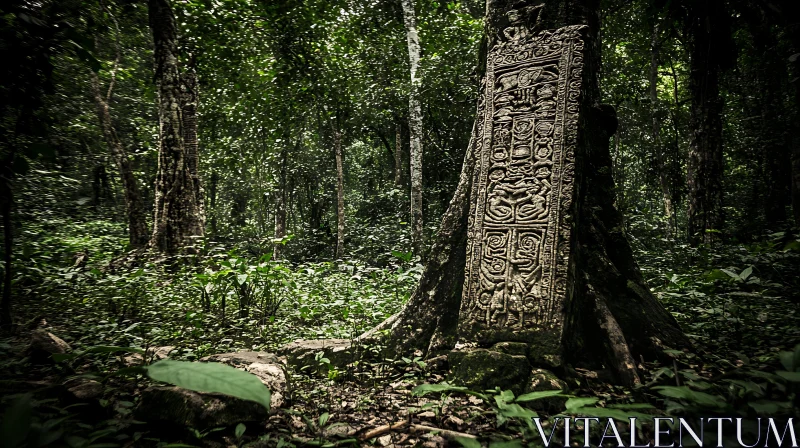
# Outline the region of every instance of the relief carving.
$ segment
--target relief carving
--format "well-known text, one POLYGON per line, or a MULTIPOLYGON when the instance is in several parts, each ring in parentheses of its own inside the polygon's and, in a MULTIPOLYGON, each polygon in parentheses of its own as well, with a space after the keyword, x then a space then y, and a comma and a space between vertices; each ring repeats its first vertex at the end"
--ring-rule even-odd
POLYGON ((482 329, 509 331, 516 335, 544 331, 560 334, 565 300, 571 238, 571 210, 574 193, 574 169, 580 93, 583 69, 583 25, 530 34, 512 19, 510 27, 503 31, 508 41, 496 45, 488 55, 486 81, 482 88, 475 142, 476 167, 468 229, 466 277, 459 321, 461 335, 465 342, 483 339, 482 329))

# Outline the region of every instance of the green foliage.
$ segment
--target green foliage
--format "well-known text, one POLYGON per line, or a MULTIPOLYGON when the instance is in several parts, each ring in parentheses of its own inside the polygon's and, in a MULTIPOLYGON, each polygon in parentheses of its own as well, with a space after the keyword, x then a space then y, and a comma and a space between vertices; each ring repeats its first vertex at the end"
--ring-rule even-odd
POLYGON ((147 374, 153 380, 165 382, 187 389, 199 392, 220 393, 251 401, 255 401, 269 410, 271 393, 262 382, 253 374, 219 363, 204 363, 180 361, 165 359, 146 367, 147 374))

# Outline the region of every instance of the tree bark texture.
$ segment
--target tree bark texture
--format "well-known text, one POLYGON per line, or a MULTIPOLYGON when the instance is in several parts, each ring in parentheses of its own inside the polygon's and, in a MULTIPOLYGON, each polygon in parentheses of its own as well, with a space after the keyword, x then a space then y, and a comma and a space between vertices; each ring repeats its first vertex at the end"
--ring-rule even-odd
POLYGON ((719 75, 723 49, 719 34, 726 31, 722 24, 725 11, 724 2, 720 0, 691 2, 688 13, 688 20, 690 63, 689 88, 691 101, 690 114, 690 144, 687 168, 688 202, 688 233, 690 241, 694 244, 704 243, 709 244, 717 240, 723 225, 723 197, 722 184, 723 174, 722 101, 719 90, 719 75))
MULTIPOLYGON (((286 222, 287 212, 286 208, 287 190, 287 164, 288 150, 285 146, 281 151, 280 158, 280 166, 278 176, 278 180, 279 184, 275 199, 275 214, 274 237, 277 240, 284 238, 287 232, 286 222)), ((273 247, 273 258, 278 259, 282 256, 281 252, 282 244, 276 242, 273 247)))
POLYGON ((105 141, 120 174, 126 208, 126 213, 129 232, 129 243, 131 248, 135 249, 145 247, 149 238, 143 201, 131 163, 122 143, 119 138, 113 125, 107 98, 111 95, 103 96, 100 87, 100 81, 97 73, 92 72, 90 82, 96 110, 99 122, 105 141))
POLYGON ((192 225, 204 230, 206 217, 205 213, 204 192, 199 171, 200 159, 199 155, 198 124, 199 87, 196 69, 196 61, 191 55, 182 76, 182 123, 187 165, 191 176, 194 192, 199 210, 195 218, 197 222, 192 225))
POLYGON ((752 23, 752 32, 756 55, 760 56, 757 73, 761 121, 760 130, 762 134, 759 139, 762 152, 761 157, 765 165, 765 187, 764 214, 768 226, 772 226, 776 223, 785 221, 787 217, 786 208, 791 202, 791 142, 786 124, 784 102, 782 92, 788 77, 787 68, 777 51, 778 44, 766 20, 760 20, 756 23, 752 23))
POLYGON ((161 252, 174 253, 191 247, 196 243, 195 239, 204 235, 201 216, 202 209, 195 185, 185 140, 182 93, 182 79, 179 69, 178 61, 176 21, 168 0, 149 0, 149 17, 154 43, 155 77, 158 96, 159 134, 159 158, 155 192, 155 208, 153 230, 149 246, 161 252))
POLYGON ((402 138, 402 126, 400 123, 396 123, 395 136, 394 167, 394 182, 395 188, 399 189, 402 188, 402 172, 403 168, 402 159, 402 151, 403 147, 402 138))
MULTIPOLYGON (((576 153, 576 196, 571 210, 574 236, 571 247, 568 303, 564 311, 566 325, 561 343, 564 360, 569 364, 604 364, 612 367, 622 384, 635 384, 639 379, 633 361, 641 356, 650 359, 665 358, 664 349, 690 347, 689 342, 672 317, 649 290, 641 275, 623 230, 622 216, 613 205, 615 191, 611 171, 609 140, 616 130, 616 116, 612 107, 599 104, 598 76, 600 57, 598 3, 594 0, 551 0, 544 3, 495 0, 487 3, 486 39, 482 48, 482 59, 502 38, 501 31, 509 25, 508 11, 515 8, 530 33, 572 25, 589 25, 585 38, 583 80, 580 101, 580 116, 576 153)), ((457 327, 466 259, 466 246, 471 189, 476 180, 476 138, 482 119, 482 104, 489 100, 481 87, 477 116, 470 144, 466 153, 458 185, 443 219, 418 285, 404 308, 397 314, 363 335, 361 339, 375 338, 379 333, 388 334, 386 343, 390 353, 403 353, 416 348, 431 356, 454 347, 459 337, 457 327)))
POLYGON ((345 234, 345 216, 344 193, 343 153, 342 142, 342 137, 340 132, 338 126, 334 125, 333 134, 333 141, 335 156, 337 179, 337 242, 335 256, 337 259, 343 257, 345 248, 344 242, 345 234))
POLYGON ((12 146, 10 151, 2 161, 2 165, 0 165, 0 213, 2 217, 3 243, 3 260, 4 264, 2 284, 3 285, 2 294, 0 297, 0 329, 8 328, 12 326, 13 322, 12 313, 12 296, 11 291, 13 276, 13 221, 11 216, 14 202, 13 197, 12 183, 13 177, 13 164, 15 151, 12 146))
POLYGON ((657 87, 658 86, 659 50, 660 45, 659 36, 658 18, 654 17, 651 41, 651 54, 649 78, 649 90, 651 106, 653 149, 656 160, 659 182, 667 225, 665 235, 668 239, 671 235, 674 228, 674 209, 672 201, 673 196, 672 192, 669 166, 667 162, 666 149, 661 137, 661 113, 657 87))
POLYGON ((800 21, 797 20, 800 15, 800 4, 795 2, 790 4, 787 12, 790 22, 787 27, 787 34, 789 35, 792 48, 792 59, 791 66, 792 82, 794 89, 794 105, 795 115, 793 118, 792 137, 791 142, 792 146, 791 153, 791 177, 792 199, 792 207, 795 225, 800 226, 800 21))
POLYGON ((417 76, 418 67, 420 58, 420 44, 416 26, 416 18, 414 0, 401 0, 405 25, 410 66, 409 118, 410 150, 411 207, 411 238, 414 255, 421 255, 423 247, 422 179, 422 157, 423 153, 422 142, 422 117, 421 106, 419 98, 420 80, 417 76))

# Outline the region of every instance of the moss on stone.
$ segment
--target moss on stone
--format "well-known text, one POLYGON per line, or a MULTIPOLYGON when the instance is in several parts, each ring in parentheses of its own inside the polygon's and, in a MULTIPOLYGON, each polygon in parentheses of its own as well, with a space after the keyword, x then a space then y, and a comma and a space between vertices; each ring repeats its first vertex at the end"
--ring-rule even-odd
POLYGON ((476 390, 494 389, 498 387, 502 390, 511 390, 516 394, 521 394, 527 389, 531 371, 530 363, 526 357, 487 349, 473 349, 468 351, 453 351, 448 356, 448 361, 452 367, 450 380, 454 383, 476 390))
MULTIPOLYGON (((553 373, 544 369, 536 368, 532 370, 530 382, 528 386, 528 392, 556 390, 560 390, 566 393, 569 388, 566 382, 560 379, 553 373)), ((530 402, 529 406, 539 410, 553 413, 563 411, 567 399, 563 397, 551 397, 530 402)))
POLYGON ((528 344, 519 342, 500 342, 492 346, 491 350, 512 355, 521 356, 528 356, 529 348, 528 344))

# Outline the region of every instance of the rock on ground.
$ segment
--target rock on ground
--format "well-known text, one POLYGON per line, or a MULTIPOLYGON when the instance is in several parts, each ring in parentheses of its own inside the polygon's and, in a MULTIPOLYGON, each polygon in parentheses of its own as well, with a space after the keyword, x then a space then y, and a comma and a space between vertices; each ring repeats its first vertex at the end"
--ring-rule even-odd
POLYGON ((44 364, 53 362, 52 355, 57 354, 64 354, 72 350, 70 345, 60 338, 45 330, 39 329, 31 332, 31 341, 27 351, 32 362, 36 364, 44 364))
MULTIPOLYGON (((232 425, 239 422, 260 421, 267 419, 268 412, 264 407, 257 403, 221 394, 196 392, 172 386, 151 386, 143 391, 135 415, 137 419, 151 422, 158 421, 195 428, 209 428, 232 425)), ((264 352, 245 352, 212 355, 202 359, 203 362, 220 362, 247 371, 257 376, 271 392, 271 409, 282 407, 289 388, 288 376, 283 365, 275 355, 264 352)))
POLYGON ((531 365, 525 356, 484 349, 473 349, 465 351, 453 350, 448 355, 448 361, 451 367, 451 380, 456 384, 476 390, 492 389, 499 387, 504 390, 509 389, 518 395, 525 393, 531 370, 531 365))
POLYGON ((265 352, 244 351, 242 352, 228 353, 212 355, 201 359, 201 361, 213 362, 217 362, 229 365, 251 373, 257 376, 266 386, 271 392, 271 408, 280 408, 285 403, 285 396, 290 389, 289 378, 281 361, 273 354, 265 352))
MULTIPOLYGON (((145 358, 149 363, 168 358, 170 353, 175 350, 175 346, 159 346, 157 347, 151 347, 146 350, 145 358)), ((137 366, 143 364, 143 356, 139 353, 134 353, 124 357, 123 360, 127 366, 137 366)))
MULTIPOLYGON (((534 368, 531 373, 531 379, 528 391, 539 391, 560 390, 566 393, 569 388, 566 382, 560 379, 553 373, 544 369, 534 368)), ((565 397, 550 397, 530 402, 532 408, 543 411, 558 412, 563 411, 567 398, 565 397)))
POLYGON ((281 347, 278 352, 281 355, 286 357, 288 365, 298 372, 305 367, 310 372, 316 371, 322 373, 327 373, 327 367, 315 360, 317 353, 322 352, 322 357, 328 359, 331 366, 343 367, 355 360, 355 351, 349 339, 320 339, 318 340, 298 340, 281 347))
POLYGON ((258 403, 220 394, 200 393, 172 386, 150 386, 142 392, 135 414, 137 419, 149 422, 163 422, 192 428, 201 429, 228 426, 241 422, 245 422, 265 420, 268 415, 268 411, 258 403))

